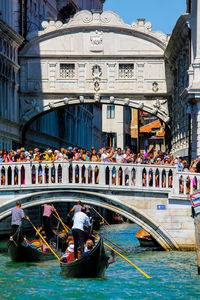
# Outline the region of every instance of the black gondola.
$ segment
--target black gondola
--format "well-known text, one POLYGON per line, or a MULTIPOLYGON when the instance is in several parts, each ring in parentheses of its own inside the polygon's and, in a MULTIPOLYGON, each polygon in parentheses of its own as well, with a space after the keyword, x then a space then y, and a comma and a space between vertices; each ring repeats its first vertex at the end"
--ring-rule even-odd
POLYGON ((15 232, 16 233, 12 236, 10 238, 7 245, 8 249, 8 252, 10 256, 12 261, 17 262, 29 262, 42 261, 46 260, 53 259, 55 258, 54 254, 50 251, 42 252, 41 250, 37 249, 30 243, 25 239, 20 228, 19 229, 19 230, 15 232))
POLYGON ((106 256, 102 238, 100 238, 98 242, 95 246, 87 255, 76 260, 71 262, 66 263, 62 262, 60 264, 61 270, 63 275, 67 277, 84 278, 90 278, 103 277, 106 269, 108 266, 108 257, 106 256))

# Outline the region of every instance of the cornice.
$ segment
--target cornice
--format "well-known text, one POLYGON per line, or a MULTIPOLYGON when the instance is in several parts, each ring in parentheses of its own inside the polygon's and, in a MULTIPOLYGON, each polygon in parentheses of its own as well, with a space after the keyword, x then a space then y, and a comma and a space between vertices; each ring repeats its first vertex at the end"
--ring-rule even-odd
POLYGON ((20 35, 5 22, 0 18, 0 30, 1 36, 3 35, 7 36, 10 40, 16 42, 18 46, 20 46, 24 40, 24 38, 20 35))

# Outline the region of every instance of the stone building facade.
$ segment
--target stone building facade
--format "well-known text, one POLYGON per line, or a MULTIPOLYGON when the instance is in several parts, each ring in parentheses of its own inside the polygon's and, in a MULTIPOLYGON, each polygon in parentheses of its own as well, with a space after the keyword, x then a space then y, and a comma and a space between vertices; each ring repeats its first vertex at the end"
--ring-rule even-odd
POLYGON ((24 39, 14 30, 14 21, 12 17, 12 13, 14 8, 12 0, 6 1, 0 1, 0 149, 10 149, 14 145, 18 143, 19 139, 19 103, 18 92, 19 86, 18 73, 19 69, 18 56, 18 50, 24 39))
POLYGON ((180 155, 189 158, 189 160, 194 159, 200 155, 200 22, 200 0, 187 0, 187 13, 179 17, 171 36, 168 45, 165 51, 165 56, 171 67, 173 74, 173 84, 172 97, 169 104, 171 120, 172 151, 175 156, 180 155))
MULTIPOLYGON (((74 9, 73 14, 78 10, 85 9, 102 9, 103 1, 98 0, 86 2, 86 1, 67 0, 63 1, 55 0, 2 0, 0 3, 0 29, 1 34, 0 43, 0 88, 1 115, 0 120, 1 124, 0 129, 0 148, 10 149, 19 146, 22 142, 22 134, 20 130, 20 116, 21 102, 19 101, 18 90, 19 89, 18 80, 19 67, 18 60, 18 49, 21 44, 21 48, 24 36, 24 45, 29 34, 34 31, 40 30, 42 21, 47 20, 56 20, 60 14, 64 19, 68 8, 68 4, 73 5, 74 9), (8 30, 4 29, 9 25, 8 30), (6 30, 9 34, 5 34, 6 30)), ((94 118, 95 115, 102 116, 98 108, 89 105, 82 107, 73 107, 68 109, 52 112, 48 115, 39 118, 31 124, 27 135, 28 139, 26 145, 30 147, 34 145, 42 147, 48 145, 55 147, 71 145, 87 148, 92 145, 94 141, 97 141, 95 146, 100 147, 103 142, 101 132, 101 118, 94 118), (77 138, 80 132, 80 139, 77 138)))

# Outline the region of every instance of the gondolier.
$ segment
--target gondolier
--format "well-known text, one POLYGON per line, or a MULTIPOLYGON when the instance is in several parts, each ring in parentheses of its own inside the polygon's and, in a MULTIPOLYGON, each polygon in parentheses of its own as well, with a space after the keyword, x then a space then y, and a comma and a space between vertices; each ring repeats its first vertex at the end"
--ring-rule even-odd
POLYGON ((42 218, 43 224, 43 228, 48 238, 51 238, 53 234, 52 233, 51 227, 50 225, 51 215, 54 210, 55 212, 55 210, 52 205, 48 204, 45 204, 40 206, 44 206, 44 210, 42 218))
POLYGON ((22 219, 29 220, 29 217, 25 216, 23 209, 21 207, 21 202, 19 201, 16 202, 16 207, 12 209, 11 214, 12 212, 11 228, 12 226, 12 235, 14 235, 14 234, 22 224, 22 219))
POLYGON ((86 214, 86 208, 84 207, 82 207, 81 211, 76 213, 74 216, 74 220, 72 230, 72 232, 74 240, 74 251, 75 259, 79 258, 78 257, 78 247, 80 243, 81 253, 85 252, 84 251, 84 244, 86 240, 86 234, 84 230, 84 226, 91 226, 89 219, 89 218, 86 214))

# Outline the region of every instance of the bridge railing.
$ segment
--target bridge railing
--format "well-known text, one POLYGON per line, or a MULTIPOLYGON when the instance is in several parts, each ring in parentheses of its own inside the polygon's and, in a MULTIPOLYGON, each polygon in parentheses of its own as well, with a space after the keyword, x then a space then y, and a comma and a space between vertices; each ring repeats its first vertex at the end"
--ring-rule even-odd
POLYGON ((74 185, 79 184, 86 185, 117 186, 121 187, 126 186, 134 188, 153 189, 161 190, 170 189, 173 194, 181 194, 185 195, 192 192, 200 187, 200 174, 194 173, 178 172, 176 166, 158 165, 126 164, 94 162, 78 161, 73 161, 37 162, 32 162, 0 163, 0 175, 1 173, 0 189, 13 186, 19 186, 21 187, 29 185, 33 186, 38 185, 74 185))

